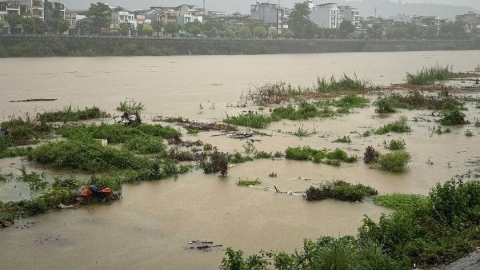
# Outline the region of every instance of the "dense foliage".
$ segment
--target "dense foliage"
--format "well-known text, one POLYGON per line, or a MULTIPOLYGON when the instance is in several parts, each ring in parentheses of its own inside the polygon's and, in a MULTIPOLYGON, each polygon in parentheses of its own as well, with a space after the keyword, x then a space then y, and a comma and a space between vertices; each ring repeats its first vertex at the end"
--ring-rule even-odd
POLYGON ((364 197, 377 195, 379 193, 371 187, 360 184, 356 184, 354 185, 341 180, 334 180, 336 181, 322 183, 319 187, 315 187, 311 186, 306 192, 306 200, 311 201, 323 200, 329 198, 345 201, 357 202, 362 200, 364 197))

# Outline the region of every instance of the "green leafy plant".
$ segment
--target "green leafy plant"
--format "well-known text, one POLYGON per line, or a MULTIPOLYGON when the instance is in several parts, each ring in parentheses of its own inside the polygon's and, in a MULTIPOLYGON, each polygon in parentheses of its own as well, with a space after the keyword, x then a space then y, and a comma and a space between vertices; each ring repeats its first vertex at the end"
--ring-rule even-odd
POLYGON ((386 141, 383 142, 385 148, 387 149, 394 150, 398 150, 405 149, 405 141, 402 139, 398 140, 394 140, 386 141))
POLYGON ((380 168, 387 171, 396 172, 402 172, 406 170, 407 169, 407 165, 411 158, 410 154, 404 151, 397 151, 392 153, 384 154, 380 155, 377 161, 380 166, 380 168))

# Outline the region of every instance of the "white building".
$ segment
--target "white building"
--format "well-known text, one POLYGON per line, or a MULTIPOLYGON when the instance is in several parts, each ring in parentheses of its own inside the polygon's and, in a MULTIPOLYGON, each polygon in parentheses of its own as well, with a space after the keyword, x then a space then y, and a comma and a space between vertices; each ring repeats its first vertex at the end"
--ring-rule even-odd
POLYGON ((118 24, 127 23, 131 24, 132 29, 138 28, 137 27, 137 22, 135 18, 135 14, 131 13, 127 11, 118 11, 118 24))
POLYGON ((390 19, 391 19, 395 22, 411 23, 412 21, 412 16, 407 15, 403 14, 399 14, 395 16, 391 16, 390 19))
MULTIPOLYGON (((336 3, 328 3, 324 4, 314 5, 309 16, 311 21, 312 21, 319 26, 325 28, 338 28, 343 20, 343 18, 340 13, 340 9, 337 7, 336 3)), ((310 7, 311 1, 308 1, 310 7)))
POLYGON ((190 5, 183 4, 183 5, 177 7, 176 10, 177 23, 180 25, 184 25, 188 23, 195 22, 197 21, 201 23, 203 22, 203 15, 202 17, 203 12, 199 10, 194 8, 194 6, 190 5))
POLYGON ((358 30, 360 27, 360 16, 357 8, 353 6, 344 5, 340 5, 336 7, 340 10, 340 14, 343 18, 343 20, 347 20, 350 21, 358 30))

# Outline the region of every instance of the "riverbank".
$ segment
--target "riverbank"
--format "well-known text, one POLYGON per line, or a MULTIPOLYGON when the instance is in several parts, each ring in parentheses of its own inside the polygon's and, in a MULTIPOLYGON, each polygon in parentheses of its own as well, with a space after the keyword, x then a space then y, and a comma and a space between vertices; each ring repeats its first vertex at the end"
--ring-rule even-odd
POLYGON ((344 52, 383 52, 416 51, 465 50, 480 50, 480 40, 292 40, 213 39, 169 38, 143 38, 88 36, 84 37, 74 36, 25 36, 5 35, 0 37, 0 57, 34 57, 57 56, 152 56, 175 55, 239 55, 272 54, 321 53, 344 52))

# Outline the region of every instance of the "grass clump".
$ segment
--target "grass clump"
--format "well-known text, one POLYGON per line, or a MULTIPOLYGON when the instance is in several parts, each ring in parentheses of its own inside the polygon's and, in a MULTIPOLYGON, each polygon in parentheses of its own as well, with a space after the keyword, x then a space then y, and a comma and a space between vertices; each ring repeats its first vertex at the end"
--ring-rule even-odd
POLYGON ((464 114, 457 108, 452 109, 454 110, 448 110, 443 112, 443 116, 440 120, 440 124, 448 126, 455 125, 461 125, 470 123, 465 119, 465 114, 464 114))
POLYGON ((323 200, 329 198, 335 199, 343 201, 350 201, 352 202, 361 201, 364 197, 377 195, 379 193, 371 187, 360 184, 356 184, 354 185, 341 180, 334 180, 336 181, 322 183, 319 187, 315 187, 311 186, 306 192, 306 199, 309 201, 323 200))
POLYGON ((161 138, 156 137, 152 136, 134 136, 126 141, 126 143, 122 146, 126 149, 134 152, 140 154, 160 154, 165 157, 166 151, 166 147, 161 138))
POLYGON ((379 98, 374 103, 377 107, 377 112, 382 113, 391 113, 396 112, 395 108, 400 108, 412 110, 417 109, 442 110, 451 107, 460 107, 462 104, 458 101, 454 99, 447 93, 441 93, 437 96, 425 95, 418 91, 414 91, 405 95, 403 94, 394 93, 384 97, 379 98))
POLYGON ((326 154, 326 158, 330 160, 336 160, 343 161, 349 163, 351 163, 356 162, 357 158, 354 156, 348 156, 346 152, 345 151, 338 148, 337 148, 333 151, 329 152, 326 154))
POLYGON ((246 187, 251 186, 260 185, 262 183, 258 178, 254 180, 247 179, 243 179, 236 182, 236 185, 239 186, 248 186, 246 187))
POLYGON ((250 161, 253 161, 253 158, 248 156, 242 156, 239 152, 235 152, 234 154, 228 156, 228 160, 229 162, 234 164, 243 163, 250 161))
POLYGON ((308 146, 303 146, 305 147, 288 147, 285 151, 285 158, 288 159, 303 161, 306 160, 311 160, 313 156, 320 152, 324 152, 325 151, 317 150, 313 149, 308 146))
POLYGON ((265 115, 260 114, 260 115, 249 112, 249 113, 231 117, 227 115, 227 118, 223 120, 225 123, 240 126, 244 126, 248 127, 261 129, 265 128, 273 121, 277 121, 276 119, 272 119, 272 117, 265 115))
POLYGON ((130 110, 135 111, 140 111, 145 110, 145 105, 140 102, 136 102, 136 101, 132 99, 132 100, 120 102, 119 106, 115 109, 118 111, 120 111, 125 112, 130 110))
POLYGON ((109 115, 105 111, 101 111, 98 107, 94 106, 90 108, 86 107, 82 110, 78 109, 80 108, 75 109, 70 106, 65 107, 61 110, 49 112, 46 112, 38 114, 38 120, 41 122, 66 122, 84 120, 94 119, 107 117, 109 115))
POLYGON ((274 157, 274 154, 265 152, 266 151, 256 151, 254 155, 254 158, 257 159, 270 159, 274 157))
POLYGON ((96 172, 107 171, 115 169, 131 169, 135 170, 140 169, 147 168, 149 163, 146 158, 135 156, 132 152, 124 150, 120 150, 102 145, 91 137, 87 136, 80 136, 64 141, 52 142, 39 146, 28 153, 28 159, 44 164, 51 165, 58 169, 67 169, 90 172, 92 171, 96 172))
POLYGON ((418 209, 425 208, 428 203, 428 197, 412 194, 405 194, 393 193, 395 194, 379 195, 372 198, 373 202, 378 205, 398 211, 405 211, 418 209))
POLYGON ((442 81, 447 80, 454 77, 455 73, 452 72, 452 66, 447 65, 444 67, 438 65, 428 68, 424 67, 420 70, 413 74, 407 72, 407 83, 415 85, 427 85, 432 84, 436 81, 442 81))
POLYGON ((351 140, 350 136, 344 136, 342 137, 337 139, 332 142, 343 143, 351 143, 351 140))
POLYGON ((362 108, 367 106, 370 102, 369 98, 362 97, 352 93, 345 96, 336 101, 333 102, 333 105, 337 107, 351 107, 362 108))
POLYGON ((323 163, 327 165, 336 166, 340 166, 341 162, 353 163, 358 159, 354 156, 348 156, 346 152, 338 148, 333 151, 329 152, 326 150, 319 150, 313 149, 307 146, 302 147, 288 147, 285 151, 285 158, 288 159, 304 161, 309 160, 315 163, 323 163))
POLYGON ((13 118, 0 124, 0 129, 5 132, 5 136, 1 138, 2 142, 0 144, 4 147, 17 146, 22 145, 33 144, 37 143, 40 138, 45 138, 53 129, 51 126, 27 115, 26 117, 19 117, 13 118))
POLYGON ((375 131, 375 134, 380 135, 386 134, 390 132, 396 132, 401 133, 406 132, 410 132, 411 130, 410 126, 406 125, 408 120, 405 116, 401 116, 399 120, 393 122, 383 126, 375 131))
POLYGON ((386 142, 388 141, 384 141, 383 144, 386 149, 393 150, 400 150, 405 149, 405 141, 402 139, 398 140, 393 140, 386 142))
POLYGON ((318 92, 324 93, 328 93, 356 91, 361 91, 366 89, 368 84, 366 81, 360 80, 355 75, 352 79, 345 74, 341 78, 337 79, 333 76, 329 79, 323 78, 318 77, 316 85, 314 86, 314 90, 318 92))
POLYGON ((380 155, 377 161, 380 166, 380 168, 387 171, 396 172, 402 172, 406 170, 407 169, 407 165, 411 158, 410 154, 404 151, 396 151, 396 152, 384 154, 380 155))

